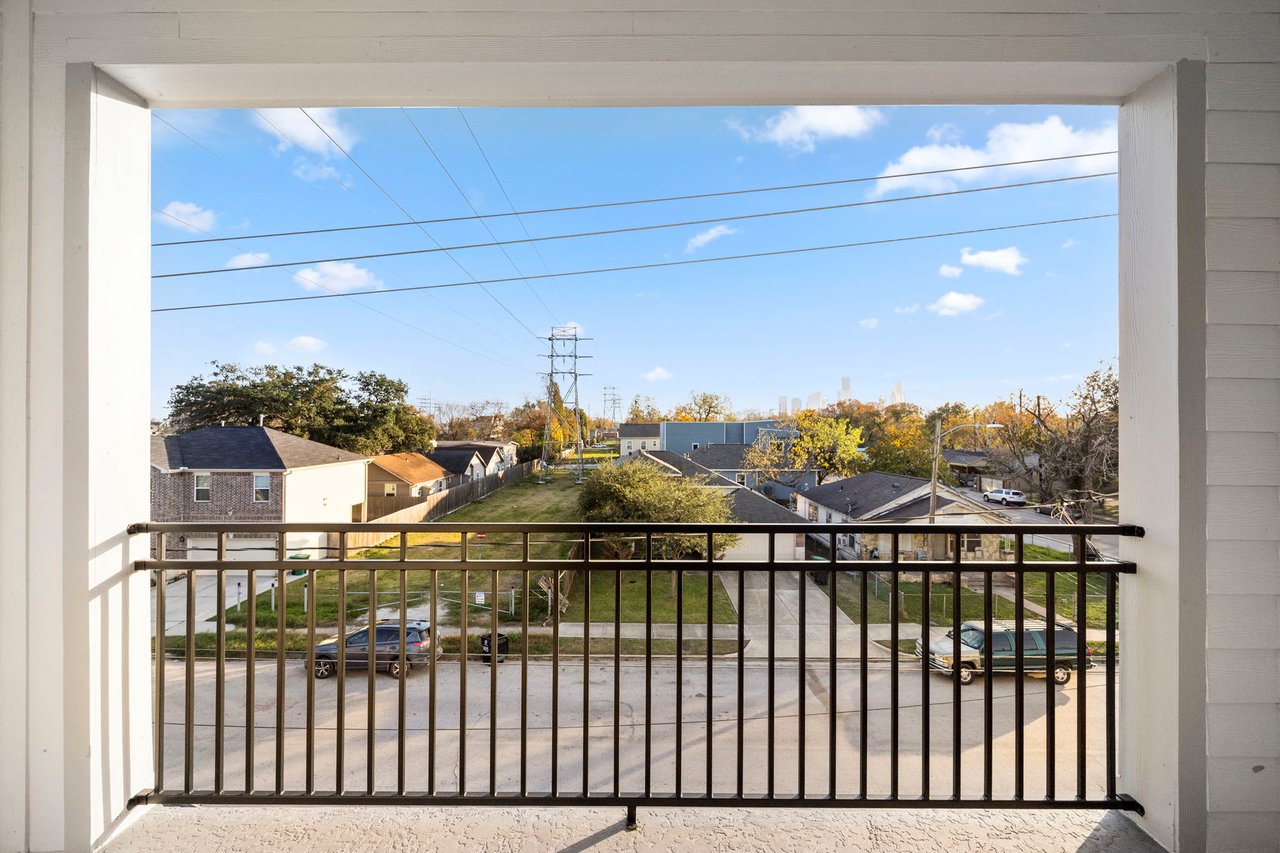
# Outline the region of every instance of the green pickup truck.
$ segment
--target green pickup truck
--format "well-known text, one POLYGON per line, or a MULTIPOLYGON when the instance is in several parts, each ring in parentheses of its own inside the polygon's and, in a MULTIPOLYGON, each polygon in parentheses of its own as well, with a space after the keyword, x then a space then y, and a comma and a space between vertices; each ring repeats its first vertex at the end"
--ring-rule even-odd
MULTIPOLYGON (((961 684, 968 684, 984 670, 987 637, 982 622, 963 622, 960 631, 960 658, 957 665, 953 632, 949 631, 944 639, 934 642, 929 649, 928 667, 950 674, 955 674, 961 684)), ((1016 668, 1016 624, 1011 620, 993 620, 991 639, 991 672, 1014 672, 1016 668)), ((1023 670, 1027 673, 1045 673, 1048 669, 1047 623, 1027 620, 1023 624, 1023 670)), ((1058 624, 1055 629, 1053 677, 1056 684, 1065 685, 1070 681, 1072 671, 1077 668, 1077 653, 1078 635, 1075 629, 1058 624)), ((918 638, 915 648, 916 657, 923 657, 923 644, 918 638)), ((1094 666, 1090 651, 1086 649, 1086 669, 1094 666)))

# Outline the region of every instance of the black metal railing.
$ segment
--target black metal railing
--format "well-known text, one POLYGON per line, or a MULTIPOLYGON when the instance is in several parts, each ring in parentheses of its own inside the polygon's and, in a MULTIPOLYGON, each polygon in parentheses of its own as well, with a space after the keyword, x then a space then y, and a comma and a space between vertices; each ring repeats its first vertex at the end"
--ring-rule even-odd
POLYGON ((1117 788, 1118 579, 1136 566, 1101 556, 1090 540, 1143 534, 1134 526, 826 524, 262 524, 148 523, 130 529, 152 535, 154 558, 135 563, 153 576, 155 609, 155 783, 136 803, 614 804, 627 807, 666 805, 1142 809, 1117 788), (363 628, 374 642, 351 646, 344 639, 363 628), (290 560, 297 553, 328 555, 329 559, 290 560))

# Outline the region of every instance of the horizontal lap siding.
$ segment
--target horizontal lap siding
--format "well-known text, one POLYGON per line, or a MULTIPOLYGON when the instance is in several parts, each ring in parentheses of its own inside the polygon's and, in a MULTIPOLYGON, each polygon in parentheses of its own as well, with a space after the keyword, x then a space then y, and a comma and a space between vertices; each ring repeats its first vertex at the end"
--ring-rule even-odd
POLYGON ((1280 851, 1280 60, 1280 40, 1274 40, 1263 62, 1220 63, 1210 45, 1207 73, 1206 172, 1206 350, 1208 452, 1207 671, 1207 788, 1210 849, 1280 851))

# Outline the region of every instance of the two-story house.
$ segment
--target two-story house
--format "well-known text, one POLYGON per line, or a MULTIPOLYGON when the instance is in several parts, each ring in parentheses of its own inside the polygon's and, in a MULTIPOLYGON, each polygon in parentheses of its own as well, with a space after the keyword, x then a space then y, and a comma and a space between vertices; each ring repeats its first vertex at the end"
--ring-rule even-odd
MULTIPOLYGON (((206 427, 178 435, 151 437, 151 519, 157 522, 347 522, 362 520, 369 460, 358 454, 261 426, 206 427)), ((232 534, 228 547, 228 559, 274 559, 278 545, 273 535, 232 534)), ((179 537, 166 543, 167 557, 175 559, 216 559, 216 541, 211 537, 179 537)), ((289 534, 285 542, 290 554, 321 558, 337 555, 326 533, 289 534)))
POLYGON ((619 426, 620 457, 634 456, 644 451, 650 451, 660 449, 660 431, 661 425, 657 423, 624 423, 619 426))

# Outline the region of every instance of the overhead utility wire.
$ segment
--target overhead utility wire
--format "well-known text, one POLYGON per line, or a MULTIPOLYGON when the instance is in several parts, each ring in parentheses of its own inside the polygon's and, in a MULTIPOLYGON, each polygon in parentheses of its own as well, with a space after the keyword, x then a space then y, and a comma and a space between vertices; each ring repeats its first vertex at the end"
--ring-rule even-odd
MULTIPOLYGON (((479 212, 444 163, 442 159, 405 108, 401 107, 401 111, 414 130, 418 137, 433 157, 442 171, 452 184, 457 192, 473 213, 479 216, 479 212)), ((503 243, 499 241, 486 220, 478 219, 492 240, 492 245, 497 246, 512 268, 518 274, 523 275, 522 271, 508 252, 503 243)), ((547 304, 526 279, 525 284, 529 291, 538 301, 546 311, 554 323, 556 319, 555 315, 547 304)))
MULTIPOLYGON (((526 276, 532 280, 573 277, 616 272, 643 270, 808 253, 976 234, 1103 219, 1117 217, 1117 213, 1109 213, 1068 218, 912 236, 732 255, 600 268, 526 276)), ((326 295, 298 296, 204 304, 152 309, 153 313, 306 301, 334 298, 326 295)), ((365 295, 406 292, 520 281, 520 276, 476 281, 466 281, 417 286, 408 288, 392 288, 369 292, 365 295)))
MULTIPOLYGON (((412 217, 408 210, 398 201, 342 146, 334 138, 305 108, 299 109, 360 172, 389 200, 407 217, 412 217)), ((446 256, 493 301, 532 336, 536 339, 542 340, 525 322, 492 293, 454 257, 446 251, 446 256)), ((421 224, 415 223, 420 231, 436 246, 440 245, 435 239, 421 224)))
MULTIPOLYGON (((485 150, 462 108, 455 107, 477 149, 489 170, 495 182, 502 193, 510 210, 516 217, 517 221, 526 237, 532 236, 528 230, 522 217, 516 212, 516 208, 497 173, 485 150)), ((533 242, 532 247, 543 268, 547 272, 551 272, 537 244, 533 242)), ((563 300, 563 294, 559 289, 558 282, 554 282, 557 292, 563 300)))
MULTIPOLYGON (((355 304, 422 334, 428 337, 510 368, 515 366, 483 352, 475 350, 425 330, 394 315, 360 301, 357 297, 363 294, 339 292, 310 277, 297 273, 296 277, 337 297, 350 298, 355 304)), ((203 232, 204 229, 165 211, 153 208, 153 212, 166 217, 188 228, 203 232)), ((260 254, 250 251, 254 257, 263 258, 260 254)))
POLYGON ((153 279, 160 279, 242 272, 246 269, 269 269, 322 263, 393 257, 504 246, 537 242, 614 235, 690 226, 820 212, 902 202, 1067 182, 1115 175, 1116 171, 1093 174, 967 189, 777 211, 771 211, 594 231, 532 237, 487 243, 464 244, 428 249, 418 249, 266 264, 244 269, 219 268, 155 275, 153 279))
MULTIPOLYGON (((288 198, 281 195, 190 135, 158 113, 154 113, 154 117, 195 146, 234 172, 247 182, 265 192, 311 221, 318 222, 311 215, 288 198)), ((386 314, 380 310, 357 301, 362 307, 387 317, 430 338, 461 348, 468 352, 476 352, 453 341, 425 330, 400 318, 386 314)), ((488 327, 441 299, 432 297, 433 303, 488 331, 488 327)), ((301 146, 259 110, 255 110, 256 114, 269 125, 283 138, 301 150, 301 146)), ((408 285, 413 284, 403 274, 386 264, 378 263, 379 267, 390 273, 408 285)), ((250 249, 240 241, 248 238, 238 237, 225 238, 237 247, 250 249)), ((246 252, 264 263, 269 262, 269 256, 250 250, 246 252)), ((297 276, 326 290, 321 284, 298 272, 297 276)), ((187 227, 210 236, 210 232, 200 229, 188 222, 183 222, 187 227)), ((485 346, 473 338, 463 337, 478 346, 485 346)), ((352 192, 345 182, 338 182, 348 193, 352 192)), ((172 219, 178 219, 168 214, 163 214, 172 219)))
MULTIPOLYGON (((487 214, 476 217, 452 217, 350 226, 342 226, 320 229, 264 233, 246 236, 255 239, 401 227, 468 221, 477 218, 491 218, 514 217, 711 198, 852 184, 909 177, 917 177, 1002 167, 1025 165, 1111 155, 1119 152, 1112 150, 1084 154, 1070 155, 969 166, 816 182, 694 194, 599 203, 487 214)), ((155 247, 211 242, 230 238, 213 238, 209 240, 190 240, 153 243, 155 247)))

